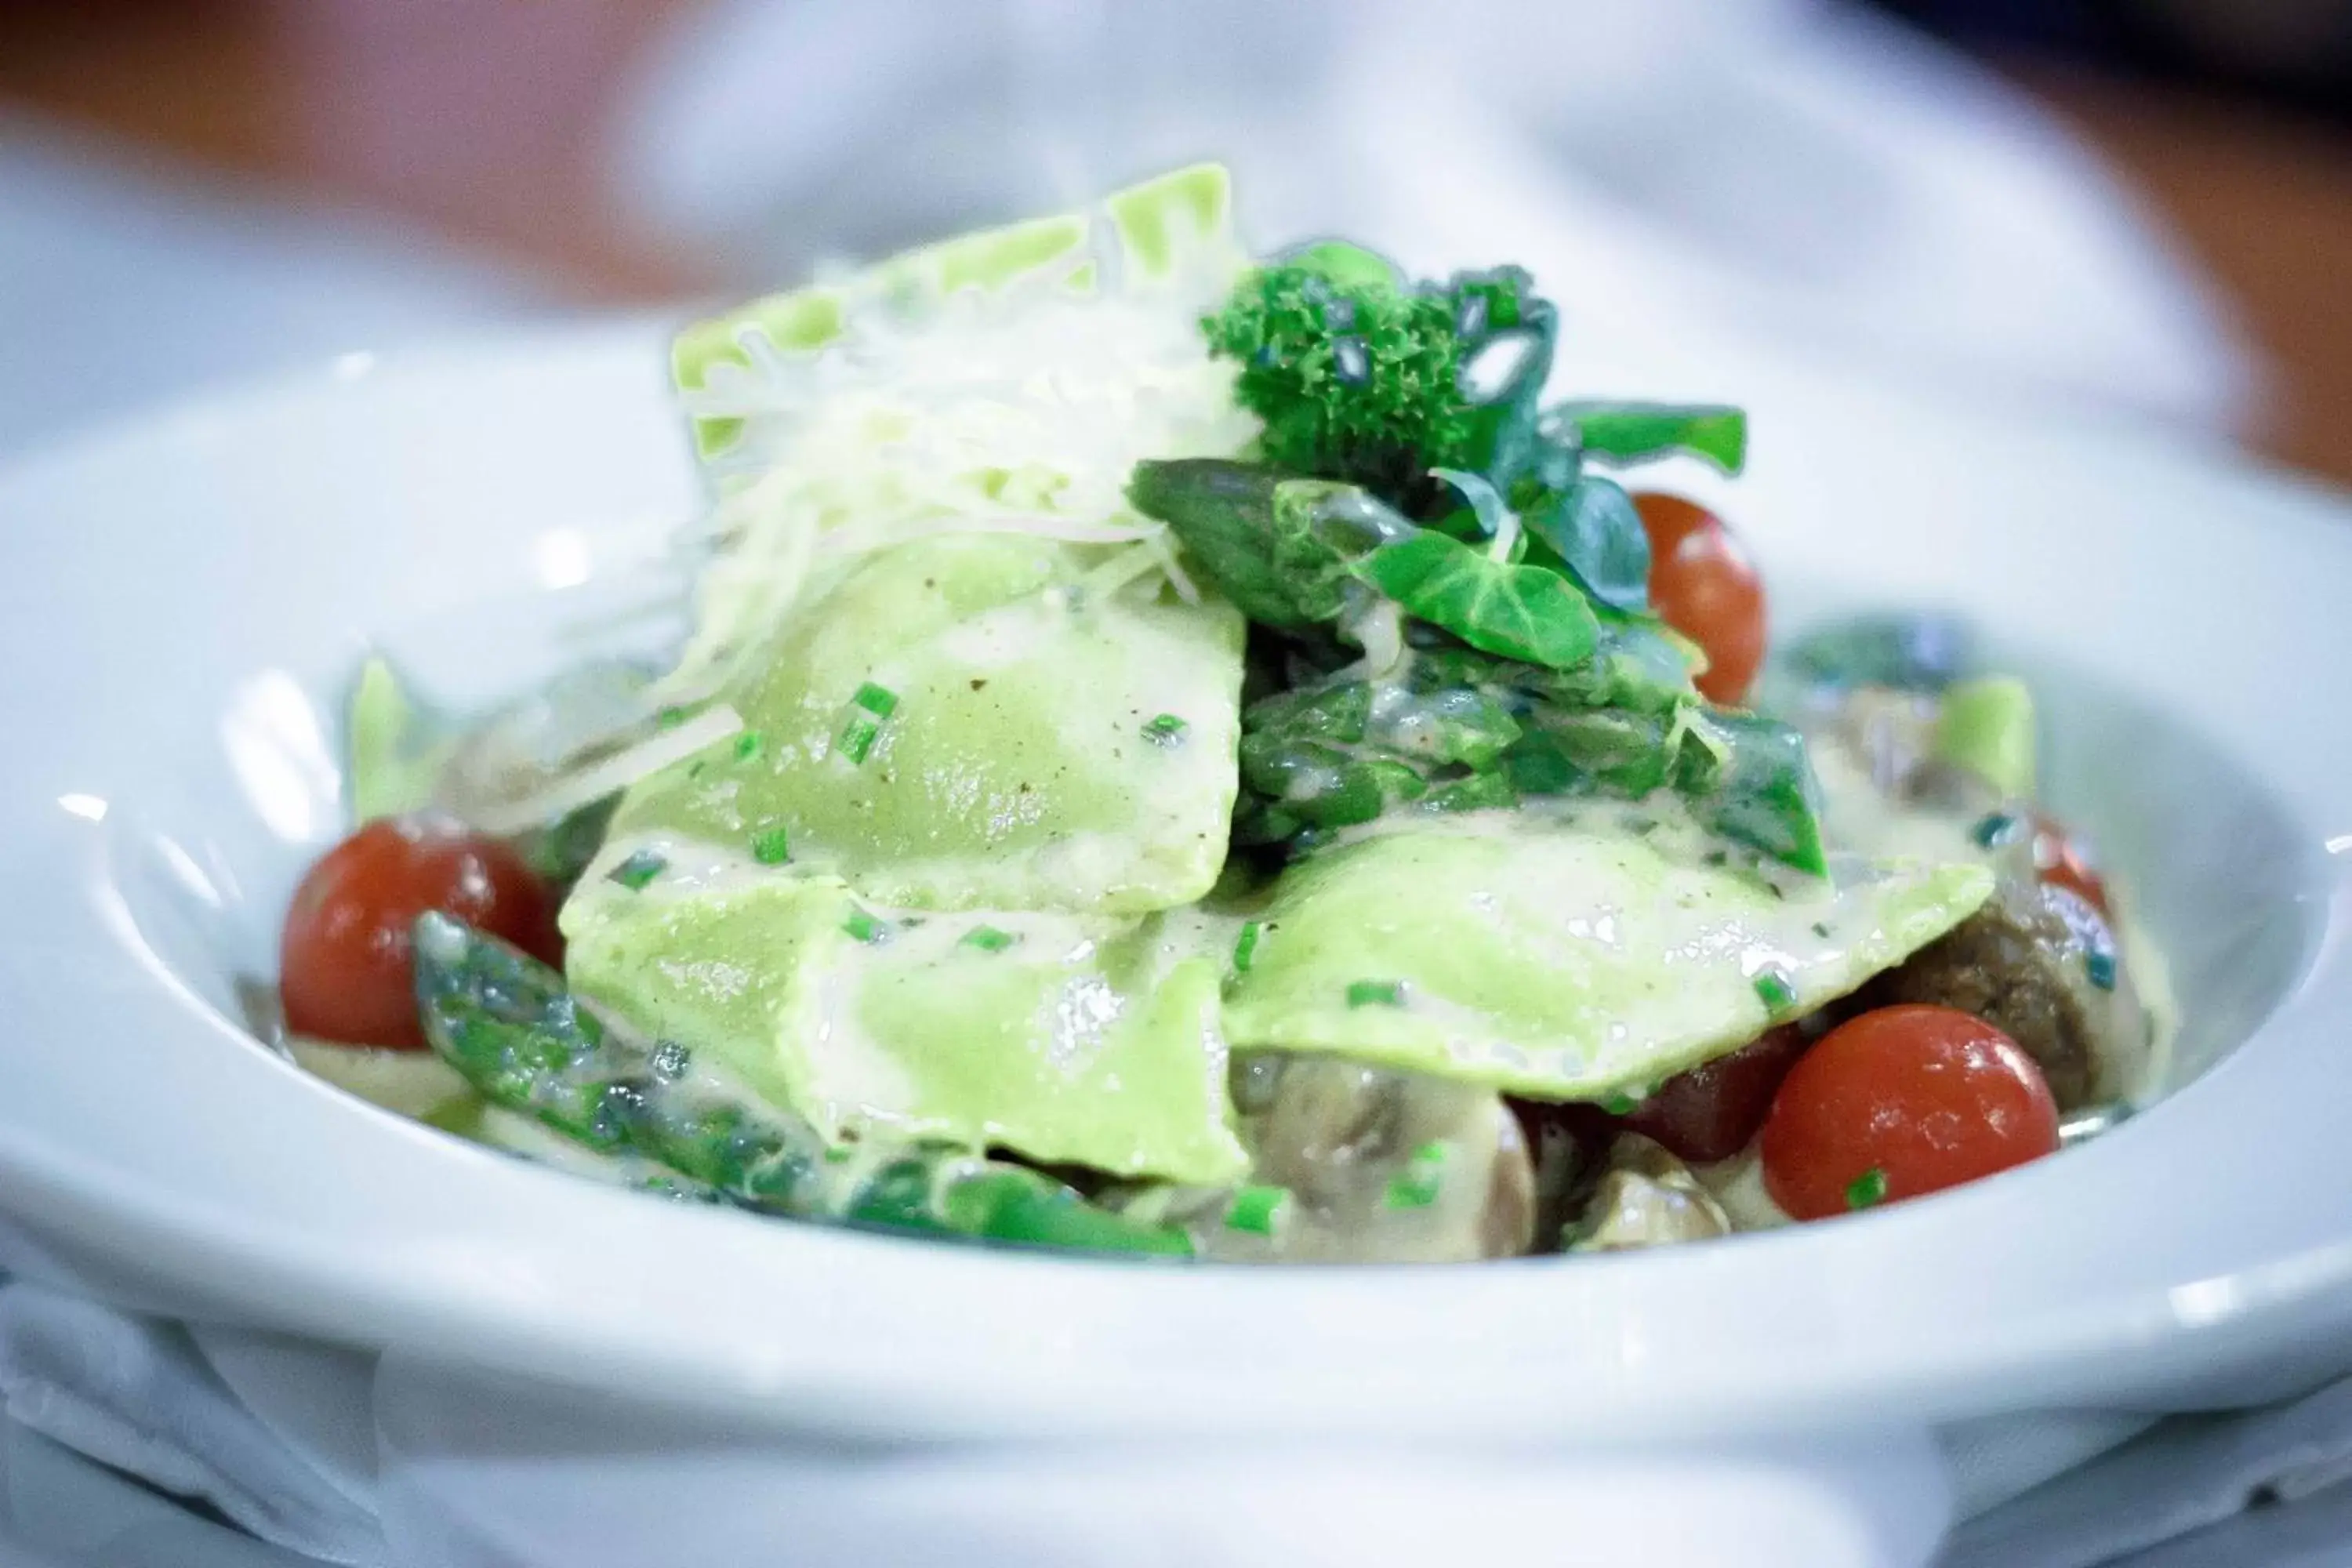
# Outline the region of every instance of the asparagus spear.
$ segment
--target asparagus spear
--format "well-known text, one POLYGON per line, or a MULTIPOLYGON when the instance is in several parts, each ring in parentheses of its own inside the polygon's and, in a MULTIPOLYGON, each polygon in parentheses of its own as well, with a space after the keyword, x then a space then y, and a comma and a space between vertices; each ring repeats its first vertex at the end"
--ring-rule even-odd
POLYGON ((487 1098, 603 1152, 636 1154, 743 1206, 776 1214, 999 1240, 1093 1250, 1190 1255, 1190 1240, 1179 1228, 1143 1225, 1090 1205, 1074 1191, 1029 1169, 957 1152, 909 1147, 875 1168, 838 1163, 814 1129, 782 1114, 698 1093, 685 1083, 683 1057, 671 1047, 647 1052, 608 1028, 571 993, 560 974, 505 944, 442 914, 428 911, 415 926, 415 980, 420 1014, 432 1047, 487 1098))

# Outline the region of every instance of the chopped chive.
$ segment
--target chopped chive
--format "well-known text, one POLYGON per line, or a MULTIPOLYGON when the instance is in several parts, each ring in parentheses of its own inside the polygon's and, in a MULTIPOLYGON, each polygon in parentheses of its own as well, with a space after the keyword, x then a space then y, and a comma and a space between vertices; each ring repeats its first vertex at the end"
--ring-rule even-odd
POLYGON ((650 849, 640 849, 631 854, 613 868, 607 874, 608 879, 633 891, 641 890, 661 874, 667 864, 665 857, 650 849))
POLYGON ((1390 1179, 1384 1195, 1384 1205, 1391 1210, 1426 1208, 1435 1202, 1441 1192, 1444 1170, 1450 1155, 1446 1143, 1435 1140, 1412 1151, 1404 1168, 1390 1179))
POLYGON ((855 764, 863 764, 879 733, 879 726, 874 720, 861 711, 845 723, 839 737, 838 749, 855 764))
POLYGON ((1347 1005, 1351 1008, 1377 1005, 1401 1007, 1405 1005, 1404 986, 1401 981, 1363 980, 1349 984, 1346 992, 1347 1005))
POLYGON ((1752 983, 1756 994, 1772 1016, 1778 1017, 1792 1007, 1797 1000, 1796 989, 1790 977, 1778 968, 1769 968, 1755 974, 1752 983))
POLYGON ((855 910, 843 921, 843 930, 856 941, 870 944, 881 942, 890 934, 889 923, 860 908, 855 910))
POLYGON ((790 859, 789 834, 786 828, 780 826, 762 830, 752 837, 751 845, 753 857, 761 865, 772 866, 783 864, 790 859))
POLYGON ((2103 947, 2093 947, 2085 954, 2085 971, 2092 984, 2103 991, 2113 991, 2116 985, 2117 967, 2116 954, 2103 947))
POLYGON ((1844 1196, 1848 1211, 1859 1211, 1877 1205, 1885 1200, 1888 1191, 1887 1178, 1883 1169, 1874 1166, 1866 1170, 1846 1187, 1844 1196))
POLYGON ((763 749, 764 739, 761 731, 754 730, 745 730, 736 737, 733 749, 734 757, 739 761, 749 761, 757 758, 763 749))
POLYGON ((1971 830, 1971 838, 1981 847, 1990 849, 2010 841, 2018 826, 2018 819, 2007 814, 1995 812, 1982 818, 1971 830))
POLYGON ((673 729, 683 723, 688 716, 687 708, 677 705, 669 705, 660 709, 656 715, 656 724, 659 729, 666 730, 673 729))
POLYGON ((1147 739, 1164 747, 1171 747, 1180 743, 1190 726, 1184 719, 1171 713, 1162 712, 1148 721, 1143 727, 1143 732, 1147 739))
POLYGON ((899 700, 896 693, 870 681, 862 683, 851 700, 849 714, 838 736, 837 748, 853 764, 863 765, 880 734, 881 724, 894 713, 899 700))
POLYGON ((983 925, 968 931, 961 940, 961 944, 989 952, 1002 952, 1013 945, 1017 939, 1014 935, 993 926, 983 925))
POLYGON ((1826 922, 1814 922, 1811 927, 1812 932, 1819 938, 1826 940, 1831 938, 1832 934, 1832 927, 1826 922))
POLYGON ((1226 1229, 1259 1236, 1272 1236, 1277 1220, 1290 1195, 1286 1189, 1277 1185, 1252 1184, 1240 1188, 1231 1202, 1224 1221, 1226 1229))
POLYGON ((1602 1109, 1611 1115, 1622 1117, 1633 1113, 1643 1102, 1640 1098, 1621 1089, 1611 1094, 1601 1103, 1602 1109))
POLYGON ((825 1148, 823 1154, 824 1162, 828 1164, 846 1164, 855 1158, 855 1150, 846 1145, 832 1144, 825 1148))
POLYGON ((1260 922, 1253 921, 1244 924, 1237 940, 1234 954, 1234 968, 1237 973, 1245 973, 1250 970, 1255 951, 1266 928, 1260 922))

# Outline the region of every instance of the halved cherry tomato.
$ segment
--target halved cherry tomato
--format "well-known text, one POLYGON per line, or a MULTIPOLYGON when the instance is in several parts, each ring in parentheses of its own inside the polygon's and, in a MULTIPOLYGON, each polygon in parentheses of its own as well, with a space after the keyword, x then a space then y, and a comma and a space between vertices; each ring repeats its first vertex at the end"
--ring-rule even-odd
POLYGON ((2073 837, 2056 821, 2037 813, 2034 817, 2033 858, 2040 881, 2064 888, 2077 894, 2105 916, 2111 914, 2105 885, 2073 837))
POLYGON ((561 963, 562 948, 551 896, 510 847, 443 817, 414 816, 368 823, 324 856, 305 874, 289 908, 282 935, 280 994, 289 1030, 352 1044, 422 1048, 425 1045, 413 991, 412 925, 418 914, 436 909, 503 939, 548 963, 561 963))
POLYGON ((1727 1159, 1743 1149, 1766 1119, 1780 1084, 1811 1042, 1795 1024, 1775 1027, 1737 1051, 1673 1077, 1621 1120, 1624 1127, 1654 1140, 1685 1161, 1704 1163, 1727 1159))
POLYGON ((1781 1208, 1798 1219, 1819 1219, 1886 1201, 1901 1201, 1971 1181, 2053 1152, 2059 1142, 2057 1107, 2038 1067, 2014 1041, 1984 1021, 1953 1008, 1904 1004, 1865 1013, 1837 1027, 1812 1047, 1781 1083, 1760 1136, 1766 1191, 1781 1208))
POLYGON ((1710 665, 1696 682, 1702 694, 1718 704, 1738 704, 1746 694, 1765 655, 1767 606, 1760 579, 1747 552, 1718 517, 1690 500, 1661 492, 1642 492, 1633 497, 1653 550, 1649 586, 1653 606, 1667 625, 1701 646, 1710 665))

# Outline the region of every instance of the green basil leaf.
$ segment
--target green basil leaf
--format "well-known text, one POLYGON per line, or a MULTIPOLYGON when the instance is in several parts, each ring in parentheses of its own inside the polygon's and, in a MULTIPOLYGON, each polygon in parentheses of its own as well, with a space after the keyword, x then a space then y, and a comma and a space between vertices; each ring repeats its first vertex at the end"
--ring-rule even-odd
POLYGON ((1569 403, 1556 405, 1546 414, 1547 424, 1573 426, 1582 452, 1623 463, 1642 462, 1679 453, 1703 458, 1727 474, 1738 474, 1744 465, 1748 426, 1744 411, 1732 406, 1649 404, 1569 403))
POLYGON ((1618 611, 1637 612, 1647 609, 1651 552, 1646 531, 1629 494, 1613 481, 1596 476, 1586 476, 1551 504, 1528 513, 1525 526, 1557 555, 1590 597, 1618 611))
POLYGON ((1558 574, 1539 566, 1496 563, 1476 550, 1439 533, 1425 533, 1382 546, 1358 564, 1358 576, 1412 615, 1446 630, 1485 652, 1552 668, 1570 668, 1589 658, 1598 640, 1599 626, 1586 599, 1558 574))

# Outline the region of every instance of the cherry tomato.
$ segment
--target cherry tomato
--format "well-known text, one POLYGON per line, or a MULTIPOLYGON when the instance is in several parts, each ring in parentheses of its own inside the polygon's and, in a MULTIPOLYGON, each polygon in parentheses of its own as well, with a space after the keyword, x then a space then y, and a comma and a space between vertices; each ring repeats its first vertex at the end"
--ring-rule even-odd
POLYGON ((1685 499, 1657 491, 1633 496, 1652 547, 1649 589, 1653 606, 1666 624, 1701 646, 1710 665, 1696 682, 1702 694, 1718 704, 1737 704, 1745 695, 1765 657, 1766 605, 1760 578, 1743 547, 1717 515, 1685 499))
POLYGON ((1673 1077, 1621 1120, 1624 1127, 1654 1140, 1685 1161, 1705 1164, 1728 1158, 1742 1150, 1766 1119, 1780 1084, 1811 1042, 1795 1024, 1775 1027, 1738 1051, 1673 1077))
POLYGON ((2037 873, 2041 881, 2074 891, 2105 916, 2111 914, 2105 881, 2092 867, 2077 843, 2053 819, 2036 814, 2034 820, 2033 857, 2037 873))
POLYGON ((1934 1005, 1902 1005, 1867 1012, 1837 1027, 1812 1047, 1783 1080, 1761 1132, 1765 1189, 1780 1207, 1798 1219, 1820 1219, 1880 1202, 1912 1198, 1974 1180, 2052 1152, 2058 1147, 2058 1111, 2036 1064, 2005 1034, 1969 1014, 1934 1005))
POLYGON ((353 1044, 420 1048, 425 1046, 413 994, 412 924, 426 910, 442 910, 550 963, 560 963, 562 951, 551 897, 512 848, 443 817, 413 816, 373 822, 361 828, 320 859, 300 882, 288 914, 281 942, 281 1000, 289 1030, 353 1044))

